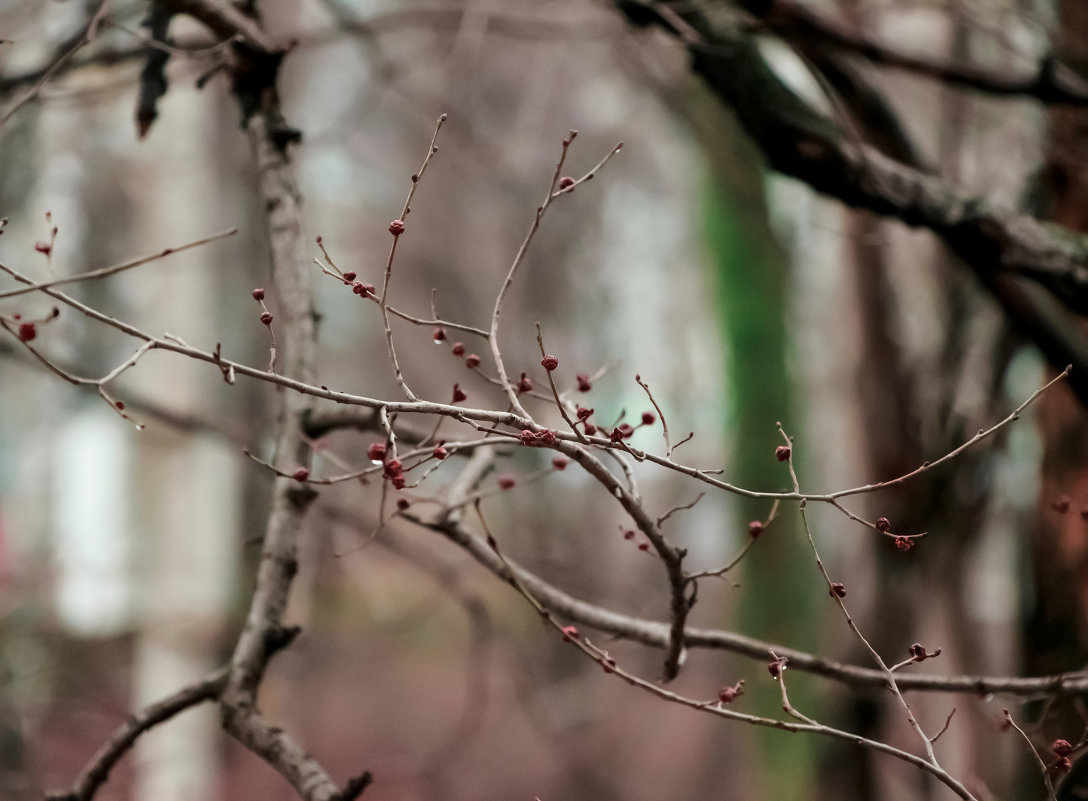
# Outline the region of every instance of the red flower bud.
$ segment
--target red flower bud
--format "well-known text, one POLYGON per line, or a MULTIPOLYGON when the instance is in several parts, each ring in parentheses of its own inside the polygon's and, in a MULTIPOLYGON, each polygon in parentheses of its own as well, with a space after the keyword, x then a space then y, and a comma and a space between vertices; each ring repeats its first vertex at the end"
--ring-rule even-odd
POLYGON ((465 348, 464 344, 460 342, 455 342, 451 348, 451 353, 456 356, 462 356, 465 352, 465 348))
POLYGON ((764 527, 762 522, 758 520, 754 520, 749 523, 748 530, 749 535, 753 538, 759 537, 763 533, 764 527))
POLYGON ((783 462, 789 460, 791 453, 791 447, 782 445, 784 446, 778 446, 775 451, 775 455, 778 461, 783 462))
POLYGON ((1073 751, 1073 747, 1066 739, 1056 739, 1052 745, 1052 750, 1054 754, 1060 757, 1068 757, 1073 751))
POLYGON ((589 376, 585 374, 576 374, 576 380, 578 384, 578 390, 582 392, 589 392, 592 388, 592 384, 589 379, 589 376))
POLYGON ((832 582, 829 591, 829 595, 832 597, 838 596, 840 598, 846 597, 846 590, 844 584, 840 582, 832 582))
POLYGON ((433 455, 437 460, 444 460, 448 457, 449 453, 447 449, 443 445, 439 445, 434 448, 433 455))
POLYGON ((467 396, 463 390, 455 383, 453 388, 452 403, 455 404, 463 401, 467 399, 467 396))
POLYGON ((885 517, 879 517, 875 522, 875 526, 877 530, 882 532, 886 532, 890 530, 890 521, 885 517))
POLYGON ((532 390, 532 382, 530 378, 528 378, 526 373, 522 372, 516 387, 518 393, 528 392, 532 390))
POLYGON ((273 320, 273 315, 269 312, 265 311, 260 316, 260 322, 267 326, 270 325, 273 320))
POLYGON ((553 468, 560 471, 565 470, 568 463, 568 460, 562 457, 557 457, 552 460, 552 464, 553 468))
POLYGON ((730 703, 743 693, 744 680, 739 680, 734 686, 722 688, 718 694, 718 698, 721 703, 730 703))
POLYGON ((435 327, 432 334, 432 339, 435 344, 439 344, 447 339, 447 335, 445 330, 440 327, 435 327))
POLYGON ((575 184, 575 180, 569 176, 562 176, 559 181, 559 189, 562 190, 569 188, 575 184))
POLYGON ((262 288, 255 288, 252 292, 252 296, 256 301, 260 301, 264 300, 265 296, 265 290, 262 288))
POLYGON ((380 464, 384 461, 386 453, 386 444, 381 442, 375 442, 370 445, 367 452, 368 457, 374 464, 380 464))
POLYGON ((506 475, 498 478, 497 484, 501 489, 506 490, 513 488, 516 484, 516 478, 506 475))
POLYGON ((545 355, 541 361, 541 365, 549 372, 554 371, 558 366, 559 362, 557 357, 553 355, 545 355))
POLYGON ((307 481, 309 477, 309 470, 304 467, 300 467, 295 470, 293 474, 293 478, 297 481, 301 483, 307 481))
POLYGON ((396 219, 391 222, 388 227, 389 232, 395 237, 398 237, 405 232, 405 225, 404 221, 400 219, 396 219))
POLYGON ((648 426, 653 425, 656 421, 656 417, 654 413, 650 412, 643 412, 641 416, 641 420, 642 424, 648 426))
POLYGON ((348 284, 352 283, 356 280, 357 274, 353 271, 350 271, 343 273, 343 278, 348 284))
POLYGON ((18 337, 21 342, 28 342, 34 340, 36 337, 36 324, 33 322, 21 322, 18 329, 18 337))
POLYGON ((397 508, 402 511, 407 510, 411 504, 409 500, 405 498, 399 498, 397 501, 397 508))
POLYGON ((467 368, 472 369, 476 368, 480 363, 480 357, 476 354, 470 354, 465 357, 465 364, 467 368))
POLYGON ((571 625, 563 627, 562 631, 563 633, 563 640, 566 642, 572 642, 580 636, 578 630, 575 626, 571 625))

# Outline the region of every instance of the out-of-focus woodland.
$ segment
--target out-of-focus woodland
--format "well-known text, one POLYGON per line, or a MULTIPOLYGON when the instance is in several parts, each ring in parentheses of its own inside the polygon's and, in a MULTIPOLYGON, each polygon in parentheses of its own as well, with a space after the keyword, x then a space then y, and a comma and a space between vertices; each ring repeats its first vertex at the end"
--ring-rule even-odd
POLYGON ((487 328, 500 289, 565 150, 564 174, 579 178, 624 141, 592 179, 552 198, 502 307, 501 354, 513 381, 526 370, 540 396, 525 406, 560 434, 571 464, 549 470, 555 450, 518 446, 518 433, 408 473, 426 482, 397 491, 382 474, 329 485, 292 480, 298 464, 315 480, 370 466, 369 446, 424 437, 444 414, 439 441, 483 436, 447 413, 336 418, 368 409, 323 400, 153 346, 100 394, 49 369, 98 379, 126 362, 141 343, 112 326, 0 275, 0 797, 7 799, 308 799, 463 800, 1084 798, 1088 627, 1088 188, 1088 6, 1080 0, 790 0, 464 2, 0 0, 0 265, 41 283, 161 253, 236 227, 237 232, 118 274, 56 287, 75 300, 156 336, 266 371, 274 332, 278 373, 319 388, 402 402, 386 333, 412 393, 444 405, 458 383, 467 409, 518 411, 495 377, 488 339, 391 318, 313 261, 356 273, 407 314, 487 328), (712 707, 793 722, 767 663, 784 654, 790 707, 810 721, 927 759, 927 749, 841 607, 895 675, 944 775, 841 737, 760 727, 652 696, 601 664, 712 707), (1007 425, 910 481, 841 499, 858 521, 828 503, 743 497, 632 456, 665 452, 659 418, 636 373, 668 420, 675 460, 738 488, 775 493, 823 494, 890 480, 936 460, 1001 420, 1070 364, 1073 370, 1007 425), (145 731, 109 765, 108 782, 73 783, 130 715, 211 675, 199 703, 145 731), (591 408, 603 430, 655 414, 620 444, 591 446, 556 413, 537 341, 537 320, 564 399, 591 408), (650 514, 641 524, 572 455, 593 451, 650 514), (472 505, 431 520, 467 474, 500 552, 478 547, 487 532, 472 505), (550 623, 575 626, 597 656, 563 639, 550 623), (448 114, 424 174, 414 182, 441 114, 448 114), (261 325, 253 288, 265 287, 272 326, 261 325), (793 438, 792 461, 778 461, 779 425, 793 438), (285 611, 268 601, 266 579, 290 597, 285 611), (414 185, 404 235, 389 233, 414 185), (451 347, 460 341, 483 362, 475 371, 451 347), (743 693, 719 702, 719 690, 743 680, 743 693), (533 577, 504 581, 514 561, 533 577), (665 580, 673 556, 687 581, 665 580), (913 642, 940 656, 912 661, 913 642), (816 565, 799 505, 827 573, 816 565))

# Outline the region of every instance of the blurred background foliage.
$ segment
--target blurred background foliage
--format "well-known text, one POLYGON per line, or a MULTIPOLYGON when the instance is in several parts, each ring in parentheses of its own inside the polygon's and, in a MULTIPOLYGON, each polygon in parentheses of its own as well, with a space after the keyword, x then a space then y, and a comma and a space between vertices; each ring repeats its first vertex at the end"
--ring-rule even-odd
MULTIPOLYGON (((304 133, 295 155, 310 239, 320 235, 338 266, 379 284, 389 233, 439 114, 449 112, 436 160, 420 185, 394 270, 394 303, 425 317, 433 287, 441 316, 481 325, 547 184, 568 128, 581 131, 567 164, 577 176, 623 139, 623 152, 547 217, 503 318, 506 361, 515 374, 538 363, 534 321, 570 375, 610 367, 585 400, 603 421, 649 408, 633 374, 649 380, 676 436, 696 432, 678 455, 753 490, 789 490, 789 473, 773 457, 779 421, 795 436, 801 486, 818 492, 889 479, 945 452, 1025 398, 1046 376, 1040 356, 1011 332, 992 302, 929 235, 845 209, 769 172, 734 120, 689 72, 686 53, 669 37, 631 30, 609 5, 585 1, 400 3, 303 0, 260 4, 271 35, 295 42, 280 75, 288 121, 304 133)), ((930 798, 948 795, 909 766, 813 738, 730 725, 635 693, 545 634, 531 610, 453 545, 395 520, 375 536, 377 487, 345 484, 325 490, 308 527, 292 613, 306 634, 274 663, 261 706, 340 775, 371 769, 377 799, 930 798)), ((152 352, 115 389, 148 428, 141 433, 37 365, 8 337, 0 350, 0 795, 17 801, 65 783, 129 711, 224 663, 244 609, 271 477, 240 452, 267 448, 275 391, 248 381, 228 388, 213 369, 152 352)), ((133 122, 146 3, 113 1, 98 40, 0 127, 0 260, 39 278, 85 271, 237 226, 236 236, 108 281, 78 285, 71 293, 116 316, 261 366, 268 343, 249 292, 269 276, 251 161, 210 38, 187 18, 173 20, 171 39, 198 52, 171 56, 158 118, 140 141, 133 122), (50 260, 33 248, 48 237, 47 210, 60 230, 50 260)), ((1028 420, 911 484, 855 500, 857 513, 931 535, 908 554, 824 508, 810 512, 830 572, 845 581, 858 623, 892 662, 916 639, 944 654, 916 671, 1000 674, 1081 667, 1080 612, 1062 606, 1063 578, 1043 637, 1032 553, 1058 487, 1040 486, 1041 440, 1028 420)), ((657 564, 621 536, 626 521, 594 486, 570 470, 488 502, 494 527, 510 553, 573 595, 641 617, 664 619, 668 599, 657 564)), ((925 159, 972 192, 1019 205, 1044 160, 1048 120, 1030 101, 986 100, 910 76, 873 72, 925 159)), ((868 660, 830 602, 792 510, 785 510, 733 574, 702 582, 692 625, 727 629, 860 665, 868 660)), ((98 796, 104 799, 289 798, 292 792, 272 771, 220 734, 214 709, 200 709, 145 737, 98 796)), ((927 54, 1002 63, 1012 47, 1031 53, 1048 47, 1056 8, 1011 0, 916 2, 813 3, 927 54)), ((373 397, 396 396, 376 311, 316 268, 324 384, 373 397)), ((931 732, 956 708, 941 750, 949 772, 993 788, 1013 787, 1023 748, 1000 733, 1004 699, 916 695, 916 712, 931 732)), ((19 100, 33 75, 78 34, 99 3, 5 1, 0 17, 0 109, 19 100)), ((770 505, 714 493, 667 524, 695 568, 717 568, 745 545, 748 520, 767 518, 770 505)), ((791 673, 791 700, 808 715, 908 748, 911 734, 878 694, 791 673)), ((420 328, 393 321, 407 377, 420 395, 444 402, 458 381, 474 406, 503 407, 504 400, 420 328)), ((739 709, 779 715, 780 698, 762 663, 722 652, 693 651, 676 690, 700 698, 745 678, 739 709)), ((66 312, 40 336, 47 351, 85 375, 105 373, 131 352, 120 336, 66 312)), ((765 54, 781 75, 816 105, 834 105, 797 57, 768 37, 765 54)), ((690 502, 700 488, 659 471, 642 470, 643 492, 653 509, 690 502)), ((318 471, 363 464, 370 433, 319 442, 318 471)), ((607 644, 622 665, 654 678, 661 655, 621 641, 607 644)), ((46 299, 26 296, 0 306, 2 313, 41 314, 46 299)), ((545 456, 526 450, 499 471, 530 474, 545 456)), ((1049 735, 1047 711, 1028 710, 1049 735)), ((649 429, 637 444, 658 447, 649 429)))

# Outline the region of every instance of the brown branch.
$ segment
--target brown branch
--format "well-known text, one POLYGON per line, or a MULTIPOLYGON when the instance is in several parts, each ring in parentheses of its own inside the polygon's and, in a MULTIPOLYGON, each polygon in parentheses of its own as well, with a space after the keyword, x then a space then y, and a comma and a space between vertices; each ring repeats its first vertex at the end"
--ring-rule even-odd
MULTIPOLYGON (((1088 237, 988 203, 984 199, 966 194, 942 180, 847 138, 834 122, 811 107, 783 83, 765 62, 750 32, 738 27, 716 26, 688 4, 677 5, 670 13, 683 21, 683 26, 655 11, 647 18, 647 5, 617 0, 618 7, 639 24, 656 23, 683 42, 692 57, 692 68, 720 100, 731 107, 772 168, 846 204, 933 231, 987 286, 1019 274, 1045 287, 1071 311, 1088 314, 1088 237)), ((1076 335, 1059 336, 1060 323, 1040 325, 1042 311, 1037 304, 1003 302, 1007 314, 1042 347, 1047 358, 1059 368, 1071 363, 1076 369, 1071 383, 1082 399, 1088 401, 1088 342, 1076 335)))
POLYGON ((46 794, 47 801, 89 801, 107 780, 112 769, 127 751, 131 749, 138 737, 155 726, 196 705, 216 699, 226 685, 228 669, 222 668, 198 683, 188 686, 132 715, 118 727, 82 770, 69 790, 46 794))
MULTIPOLYGON (((470 554, 478 563, 501 579, 510 582, 510 571, 553 613, 616 637, 658 648, 666 648, 669 643, 670 624, 633 617, 577 598, 561 590, 508 558, 509 571, 483 539, 469 532, 459 521, 448 519, 430 521, 410 512, 404 517, 415 524, 441 534, 470 554)), ((770 650, 788 659, 790 668, 830 679, 852 687, 887 688, 887 677, 884 671, 841 663, 792 648, 723 630, 686 627, 683 639, 687 647, 723 650, 765 662, 770 650)), ((897 675, 896 680, 901 690, 968 694, 982 696, 993 694, 1022 697, 1076 697, 1088 693, 1088 670, 1037 677, 1016 677, 953 675, 897 675)))
MULTIPOLYGON (((1069 68, 1059 64, 1053 54, 1048 54, 1038 61, 1029 74, 1018 75, 967 64, 955 64, 942 60, 904 53, 883 42, 855 31, 849 26, 795 0, 774 0, 763 20, 770 29, 789 41, 797 41, 859 56, 874 64, 885 66, 936 80, 951 86, 973 90, 996 97, 1028 97, 1050 104, 1088 105, 1088 85, 1069 68)), ((752 0, 741 3, 751 10, 758 4, 752 0)))

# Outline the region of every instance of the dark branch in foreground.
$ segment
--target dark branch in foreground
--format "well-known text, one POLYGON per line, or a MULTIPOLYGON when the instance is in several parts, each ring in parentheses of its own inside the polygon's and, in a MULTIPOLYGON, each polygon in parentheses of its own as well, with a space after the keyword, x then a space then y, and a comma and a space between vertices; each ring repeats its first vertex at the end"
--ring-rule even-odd
POLYGON ((1071 384, 1082 400, 1088 402, 1088 345, 1073 332, 1060 336, 1061 318, 1047 325, 1044 311, 1035 300, 1019 292, 1015 301, 1004 302, 1009 279, 1026 278, 1044 287, 1071 312, 1088 315, 1088 237, 988 203, 984 198, 966 195, 943 180, 851 140, 833 121, 810 106, 780 80, 763 58, 751 33, 736 26, 719 28, 687 4, 651 6, 620 0, 617 5, 636 25, 656 24, 684 43, 692 58, 692 70, 703 78, 715 96, 730 107, 772 168, 852 207, 864 209, 935 233, 1003 303, 1007 313, 1033 340, 1056 367, 1074 364, 1071 384))

